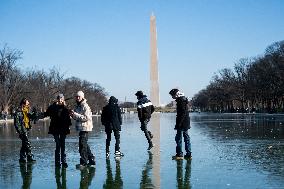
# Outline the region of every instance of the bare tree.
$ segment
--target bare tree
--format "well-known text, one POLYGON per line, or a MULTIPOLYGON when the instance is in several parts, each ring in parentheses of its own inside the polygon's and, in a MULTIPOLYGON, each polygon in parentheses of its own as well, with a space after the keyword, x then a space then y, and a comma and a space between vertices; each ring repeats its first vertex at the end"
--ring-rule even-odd
MULTIPOLYGON (((69 99, 75 96, 76 92, 80 90, 84 91, 86 97, 91 108, 94 114, 95 113, 99 113, 100 111, 107 102, 106 93, 103 87, 96 83, 92 83, 88 81, 79 79, 80 78, 72 77, 64 80, 62 86, 62 90, 67 98, 69 99)), ((71 102, 73 101, 69 101, 69 103, 71 102)))
POLYGON ((94 113, 99 113, 102 108, 107 102, 105 89, 98 84, 72 77, 65 80, 63 74, 55 68, 49 70, 49 72, 33 70, 26 72, 21 71, 16 64, 22 57, 23 52, 15 49, 10 49, 5 45, 0 51, 0 96, 1 94, 0 105, 3 111, 8 111, 11 106, 17 106, 21 98, 26 97, 31 100, 32 106, 37 107, 40 111, 44 111, 55 99, 56 95, 59 93, 64 93, 66 99, 72 99, 78 90, 83 90, 94 113))
POLYGON ((213 77, 209 85, 203 90, 194 96, 193 101, 193 105, 201 107, 203 109, 208 109, 212 111, 226 111, 230 106, 229 111, 234 111, 234 108, 238 108, 243 112, 254 109, 260 112, 284 112, 284 41, 280 41, 272 44, 266 50, 264 55, 256 58, 248 59, 240 59, 235 65, 233 71, 229 69, 223 69, 213 77))
POLYGON ((22 51, 15 49, 11 49, 6 45, 5 44, 1 50, 0 48, 0 71, 1 69, 0 76, 0 91, 1 95, 0 102, 2 107, 4 111, 8 112, 9 109, 11 105, 15 99, 18 99, 22 92, 22 87, 26 84, 24 81, 24 76, 21 72, 16 66, 17 61, 19 61, 22 57, 22 51))

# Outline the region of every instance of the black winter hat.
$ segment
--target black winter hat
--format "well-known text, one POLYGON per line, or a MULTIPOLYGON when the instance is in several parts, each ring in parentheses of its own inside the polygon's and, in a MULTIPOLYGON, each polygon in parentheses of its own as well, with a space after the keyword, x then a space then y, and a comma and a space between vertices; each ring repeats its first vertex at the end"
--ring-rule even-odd
POLYGON ((109 100, 109 103, 117 103, 118 102, 118 98, 117 100, 114 96, 111 96, 109 100))
POLYGON ((64 95, 61 93, 57 95, 57 99, 60 100, 58 99, 63 99, 64 101, 64 95))
POLYGON ((169 93, 171 96, 175 96, 179 90, 177 89, 171 89, 169 93))
POLYGON ((139 97, 143 97, 143 92, 142 91, 138 91, 134 94, 139 97))

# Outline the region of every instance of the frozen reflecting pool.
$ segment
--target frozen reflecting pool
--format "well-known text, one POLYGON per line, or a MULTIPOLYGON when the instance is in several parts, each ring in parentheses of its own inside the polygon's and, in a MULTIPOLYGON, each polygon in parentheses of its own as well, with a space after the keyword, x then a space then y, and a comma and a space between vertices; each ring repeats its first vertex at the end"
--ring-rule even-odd
POLYGON ((78 141, 78 134, 73 127, 70 135, 67 136, 66 143, 67 162, 69 166, 67 169, 55 168, 54 163, 54 156, 55 144, 52 136, 47 134, 49 125, 48 121, 39 121, 32 129, 30 136, 33 153, 37 162, 34 164, 20 165, 18 161, 21 142, 11 124, 0 123, 0 188, 6 189, 23 188, 41 189, 66 188, 70 189, 77 188, 160 188, 164 189, 181 188, 201 189, 208 188, 238 188, 242 189, 249 188, 284 188, 284 115, 242 114, 191 114, 191 126, 190 133, 193 157, 191 161, 181 160, 177 161, 170 159, 175 153, 174 129, 175 119, 175 114, 154 113, 149 129, 153 132, 155 146, 149 153, 147 149, 148 145, 142 131, 136 114, 124 115, 121 136, 121 150, 126 155, 118 160, 114 158, 114 138, 111 142, 111 155, 109 159, 105 159, 105 137, 104 128, 100 123, 100 117, 93 117, 94 123, 94 129, 89 135, 89 144, 96 157, 96 167, 77 171, 76 166, 79 162, 78 141))

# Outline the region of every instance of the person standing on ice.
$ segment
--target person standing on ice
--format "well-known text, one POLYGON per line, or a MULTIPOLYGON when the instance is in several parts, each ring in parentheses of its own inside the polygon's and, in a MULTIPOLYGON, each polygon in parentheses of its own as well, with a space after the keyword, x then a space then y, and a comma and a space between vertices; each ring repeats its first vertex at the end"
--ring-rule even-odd
POLYGON ((184 94, 177 89, 171 89, 169 93, 174 100, 175 98, 176 104, 176 113, 177 111, 176 118, 176 124, 174 129, 177 131, 176 134, 175 138, 176 144, 176 154, 177 155, 173 156, 173 159, 183 159, 182 142, 182 136, 184 139, 186 155, 183 157, 186 159, 190 159, 192 158, 191 149, 190 137, 188 133, 188 131, 190 128, 190 119, 188 109, 188 100, 184 95, 184 94))

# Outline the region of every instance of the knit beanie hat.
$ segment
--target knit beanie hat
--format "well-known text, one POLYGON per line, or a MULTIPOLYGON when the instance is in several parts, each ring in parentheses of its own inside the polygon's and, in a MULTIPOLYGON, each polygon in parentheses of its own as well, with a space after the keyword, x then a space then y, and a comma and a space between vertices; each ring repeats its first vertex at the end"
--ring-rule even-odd
POLYGON ((142 98, 143 96, 143 92, 141 91, 137 91, 135 94, 136 96, 142 98))
POLYGON ((84 98, 84 94, 83 91, 78 91, 76 96, 80 96, 80 97, 84 98))
POLYGON ((64 101, 64 96, 61 92, 60 95, 59 93, 57 97, 58 101, 59 99, 63 99, 64 101))
POLYGON ((171 89, 169 93, 171 96, 175 96, 179 91, 179 90, 175 88, 176 89, 171 89))

